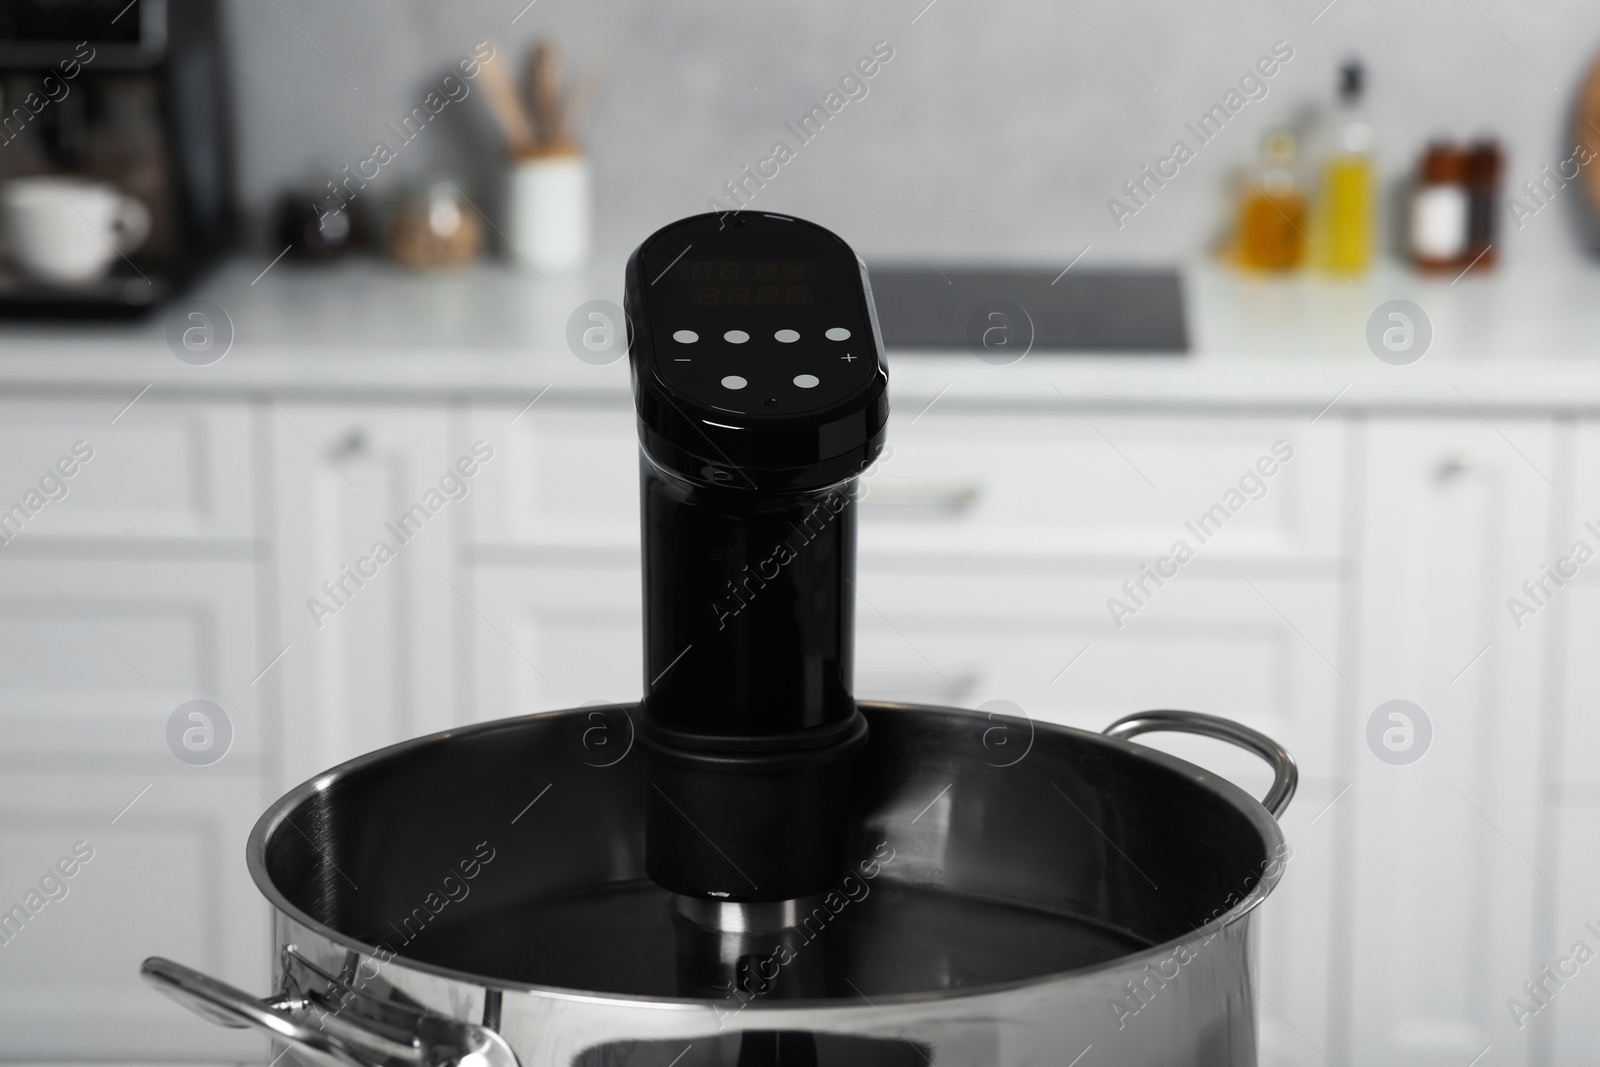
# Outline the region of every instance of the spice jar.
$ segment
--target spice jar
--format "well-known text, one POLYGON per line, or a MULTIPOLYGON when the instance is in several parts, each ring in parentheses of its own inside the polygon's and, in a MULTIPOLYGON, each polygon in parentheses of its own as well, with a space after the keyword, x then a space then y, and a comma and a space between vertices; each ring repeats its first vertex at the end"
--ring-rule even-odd
POLYGON ((1425 150, 1411 199, 1409 243, 1412 262, 1423 272, 1446 272, 1464 267, 1469 246, 1470 201, 1466 180, 1468 155, 1458 145, 1435 141, 1425 150))
POLYGON ((459 266, 475 259, 481 254, 484 242, 483 227, 477 215, 451 182, 442 181, 423 188, 414 188, 404 193, 389 225, 388 245, 391 256, 404 265, 419 269, 435 269, 459 266))
POLYGON ((1468 152, 1465 178, 1469 198, 1468 241, 1464 255, 1471 270, 1480 271, 1494 267, 1499 256, 1495 248, 1501 179, 1504 168, 1504 154, 1498 142, 1487 138, 1473 142, 1468 152))

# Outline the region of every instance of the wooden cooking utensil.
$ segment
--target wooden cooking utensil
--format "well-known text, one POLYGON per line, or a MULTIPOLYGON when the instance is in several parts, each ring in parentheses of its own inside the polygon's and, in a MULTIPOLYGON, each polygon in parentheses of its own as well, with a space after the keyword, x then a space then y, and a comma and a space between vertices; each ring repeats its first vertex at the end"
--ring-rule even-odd
POLYGON ((511 77, 500 61, 498 52, 482 65, 483 82, 494 118, 502 133, 513 156, 527 156, 537 151, 537 142, 533 128, 519 98, 511 77))
POLYGON ((567 108, 568 102, 564 92, 565 68, 560 51, 553 42, 542 40, 536 43, 531 53, 529 65, 530 92, 538 147, 544 151, 566 147, 570 142, 567 108))

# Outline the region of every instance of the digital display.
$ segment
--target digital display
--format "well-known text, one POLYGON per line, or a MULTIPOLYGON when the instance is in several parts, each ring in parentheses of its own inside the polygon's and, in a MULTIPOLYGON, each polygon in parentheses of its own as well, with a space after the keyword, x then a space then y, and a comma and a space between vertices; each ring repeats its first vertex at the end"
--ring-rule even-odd
MULTIPOLYGON (((767 419, 821 412, 851 402, 882 375, 859 261, 840 239, 802 220, 747 212, 729 220, 710 214, 685 220, 653 236, 630 263, 629 294, 636 329, 642 322, 649 341, 637 349, 650 360, 650 380, 708 411, 767 419)), ((709 415, 711 426, 728 426, 709 415)))
POLYGON ((815 280, 817 263, 810 260, 774 260, 690 260, 679 266, 678 277, 692 289, 694 304, 702 306, 803 305, 812 303, 813 293, 811 282, 815 280))

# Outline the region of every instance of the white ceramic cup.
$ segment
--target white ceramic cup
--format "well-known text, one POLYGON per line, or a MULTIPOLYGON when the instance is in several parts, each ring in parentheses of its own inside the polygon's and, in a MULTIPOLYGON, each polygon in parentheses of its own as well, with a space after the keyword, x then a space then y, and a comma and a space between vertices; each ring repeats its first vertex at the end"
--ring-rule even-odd
POLYGON ((533 157, 511 162, 508 176, 507 235, 512 263, 548 274, 563 274, 580 269, 587 263, 591 252, 591 176, 588 158, 578 154, 533 157))
POLYGON ((83 284, 101 278, 117 258, 138 248, 150 234, 150 213, 139 199, 126 195, 109 183, 66 177, 31 176, 10 180, 0 187, 0 207, 11 257, 17 266, 30 277, 61 284, 83 284))

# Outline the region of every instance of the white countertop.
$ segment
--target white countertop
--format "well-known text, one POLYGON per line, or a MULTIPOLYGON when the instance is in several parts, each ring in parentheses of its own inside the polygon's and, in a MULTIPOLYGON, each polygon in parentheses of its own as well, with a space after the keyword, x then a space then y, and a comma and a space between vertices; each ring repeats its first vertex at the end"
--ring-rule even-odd
MULTIPOLYGON (((890 352, 891 390, 897 401, 916 404, 946 392, 952 400, 1061 403, 1061 394, 1094 406, 1265 406, 1367 408, 1600 411, 1600 266, 1544 275, 1530 268, 1451 280, 1422 279, 1398 270, 1382 270, 1353 283, 1316 276, 1255 280, 1206 264, 1184 271, 1192 351, 1183 356, 1031 355, 1012 366, 991 366, 968 354, 890 352), (1406 367, 1382 363, 1366 347, 1366 322, 1377 305, 1395 298, 1412 300, 1430 316, 1434 336, 1425 358, 1406 367)), ((236 335, 227 356, 211 366, 193 367, 174 357, 166 342, 167 319, 184 311, 191 297, 136 324, 0 324, 0 390, 10 394, 78 388, 129 394, 152 384, 156 393, 267 394, 274 396, 528 398, 548 385, 566 394, 623 397, 629 388, 625 359, 601 368, 578 360, 565 346, 566 321, 578 304, 595 297, 620 303, 621 263, 601 265, 584 278, 550 283, 489 264, 442 275, 419 275, 370 260, 314 269, 235 260, 192 294, 226 308, 236 335)))

